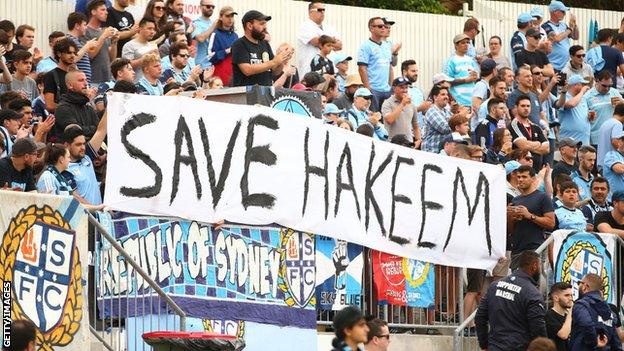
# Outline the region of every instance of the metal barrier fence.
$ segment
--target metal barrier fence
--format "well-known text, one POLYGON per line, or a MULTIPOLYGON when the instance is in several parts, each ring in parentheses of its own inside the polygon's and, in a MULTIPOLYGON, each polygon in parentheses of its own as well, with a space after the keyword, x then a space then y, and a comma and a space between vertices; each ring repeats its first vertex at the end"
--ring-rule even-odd
MULTIPOLYGON (((476 310, 460 324, 456 328, 453 333, 453 351, 481 351, 476 336, 465 333, 466 328, 473 323, 476 314, 476 310)), ((619 268, 618 263, 624 249, 624 240, 616 235, 617 245, 612 262, 613 267, 612 274, 614 290, 616 297, 623 293, 623 289, 622 280, 619 275, 619 268)), ((540 282, 540 290, 543 294, 546 309, 549 309, 551 301, 548 298, 548 289, 554 282, 554 272, 550 264, 544 264, 543 265, 543 273, 540 282)), ((555 238, 551 234, 544 243, 534 251, 540 254, 542 263, 549 263, 549 247, 555 238)), ((621 303, 616 298, 617 304, 621 303)))
POLYGON ((132 346, 133 350, 152 350, 149 346, 143 342, 141 334, 152 331, 184 331, 186 326, 186 314, 160 287, 149 274, 142 269, 135 261, 108 232, 93 215, 87 214, 90 226, 89 231, 93 237, 96 229, 101 238, 100 244, 104 246, 95 265, 94 270, 89 272, 89 311, 90 329, 95 338, 99 340, 107 350, 112 351, 126 350, 132 346))
MULTIPOLYGON (((361 307, 364 313, 372 315, 386 321, 393 332, 407 332, 435 334, 451 333, 463 320, 463 305, 465 268, 459 268, 439 266, 435 265, 435 304, 430 308, 409 307, 389 304, 379 306, 373 280, 373 270, 371 250, 364 247, 365 262, 364 266, 362 290, 362 303, 361 307)), ((317 324, 323 326, 331 325, 335 312, 319 310, 317 314, 317 324)))

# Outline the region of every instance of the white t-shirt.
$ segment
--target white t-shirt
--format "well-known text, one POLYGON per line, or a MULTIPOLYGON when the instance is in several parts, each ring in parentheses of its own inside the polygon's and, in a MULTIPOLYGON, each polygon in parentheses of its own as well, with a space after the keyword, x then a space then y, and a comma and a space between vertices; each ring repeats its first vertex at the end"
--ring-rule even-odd
POLYGON ((332 37, 339 38, 338 34, 334 28, 326 24, 322 24, 322 28, 310 19, 308 18, 301 24, 297 37, 297 41, 298 71, 299 77, 303 77, 306 73, 310 71, 310 63, 316 54, 321 51, 315 46, 309 44, 309 41, 314 38, 323 35, 327 35, 332 37))

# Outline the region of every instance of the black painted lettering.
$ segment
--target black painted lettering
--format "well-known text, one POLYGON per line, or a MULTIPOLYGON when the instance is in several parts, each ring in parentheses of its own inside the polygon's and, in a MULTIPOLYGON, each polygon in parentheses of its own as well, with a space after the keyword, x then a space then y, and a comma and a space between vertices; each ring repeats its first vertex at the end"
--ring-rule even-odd
POLYGON ((129 156, 133 158, 141 161, 151 169, 154 173, 154 184, 140 188, 132 188, 124 186, 120 186, 120 193, 125 196, 129 197, 148 198, 158 195, 162 187, 162 170, 154 160, 148 155, 128 141, 128 137, 133 130, 152 123, 157 119, 155 115, 144 113, 139 113, 128 119, 123 125, 120 132, 121 142, 124 146, 129 156))
POLYGON ((190 131, 184 117, 181 115, 178 122, 174 137, 175 153, 174 167, 172 181, 172 187, 170 200, 170 204, 172 204, 177 194, 180 178, 180 165, 183 164, 191 167, 195 183, 196 196, 198 200, 201 198, 202 192, 202 186, 199 177, 197 163, 191 137, 190 131), (185 141, 188 151, 188 155, 182 155, 181 151, 183 139, 185 141))
POLYGON ((433 248, 436 246, 433 242, 422 241, 424 230, 426 223, 427 214, 427 210, 439 210, 444 209, 442 205, 436 202, 426 200, 426 193, 425 195, 426 188, 427 172, 430 171, 440 174, 442 174, 442 169, 438 166, 431 164, 425 164, 423 168, 421 182, 421 201, 422 219, 420 231, 418 241, 418 247, 433 248))
POLYGON ((489 192, 489 183, 486 177, 480 171, 476 192, 474 205, 471 206, 470 198, 467 192, 465 181, 461 170, 458 166, 454 182, 453 199, 453 208, 451 221, 445 244, 443 250, 445 250, 449 244, 452 234, 457 212, 457 197, 458 187, 461 183, 461 188, 466 204, 468 212, 468 224, 471 225, 481 198, 481 194, 483 193, 484 201, 484 216, 486 236, 486 242, 490 256, 492 253, 492 247, 490 231, 490 215, 489 192))
POLYGON ((204 149, 204 151, 207 161, 207 169, 211 191, 213 204, 213 208, 216 209, 222 194, 230 170, 234 147, 241 127, 241 120, 237 121, 236 125, 231 135, 224 155, 220 173, 218 179, 216 179, 212 156, 210 152, 210 146, 206 127, 204 121, 200 117, 199 122, 200 133, 204 149))
POLYGON ((403 194, 396 194, 396 183, 397 177, 401 164, 405 164, 411 166, 415 163, 413 159, 404 157, 398 156, 395 163, 395 168, 392 179, 391 191, 392 195, 392 204, 389 234, 389 239, 394 242, 403 245, 410 243, 410 240, 406 238, 394 235, 394 230, 396 207, 396 203, 412 204, 411 199, 407 196, 403 194))
POLYGON ((340 159, 337 169, 336 182, 336 196, 334 212, 334 216, 337 216, 338 211, 342 192, 344 190, 352 192, 354 200, 356 207, 357 214, 359 219, 361 219, 361 213, 357 194, 356 189, 354 185, 353 178, 353 171, 351 161, 351 153, 350 148, 348 143, 345 143, 340 159), (344 183, 342 179, 342 171, 343 167, 346 167, 347 175, 348 179, 348 183, 344 183))
POLYGON ((371 151, 365 185, 365 226, 368 230, 370 217, 369 212, 371 203, 372 204, 376 218, 379 224, 381 231, 384 236, 386 235, 386 230, 384 226, 383 214, 377 202, 372 189, 374 183, 391 161, 394 151, 390 152, 383 161, 372 176, 371 176, 373 165, 373 161, 375 157, 375 144, 371 142, 371 151))
POLYGON ((251 206, 266 208, 270 209, 274 206, 276 198, 274 195, 266 193, 249 193, 249 169, 252 162, 260 163, 269 166, 275 165, 278 157, 269 149, 269 145, 253 146, 254 133, 256 126, 262 126, 269 129, 275 130, 280 129, 277 120, 265 115, 257 115, 254 117, 250 118, 247 129, 246 146, 244 165, 244 172, 241 178, 240 184, 242 199, 242 203, 245 209, 251 206))
POLYGON ((310 133, 308 127, 305 134, 304 141, 304 159, 305 167, 304 171, 305 175, 302 214, 303 217, 306 211, 309 189, 310 175, 315 175, 323 178, 325 183, 324 186, 324 191, 325 219, 328 219, 329 195, 328 161, 329 139, 329 132, 326 131, 324 147, 324 166, 321 167, 310 165, 309 148, 309 139, 310 133))

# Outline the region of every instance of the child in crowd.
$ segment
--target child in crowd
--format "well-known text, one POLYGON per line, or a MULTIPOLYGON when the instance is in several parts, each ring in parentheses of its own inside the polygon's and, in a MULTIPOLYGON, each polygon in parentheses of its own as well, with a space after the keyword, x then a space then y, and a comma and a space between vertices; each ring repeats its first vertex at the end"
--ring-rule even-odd
POLYGON ((555 220, 557 229, 569 229, 581 231, 589 231, 593 230, 593 226, 587 223, 584 215, 582 211, 576 207, 578 200, 578 185, 572 181, 565 181, 559 185, 561 196, 560 198, 562 205, 555 210, 555 220))
POLYGON ((453 115, 449 120, 448 123, 452 133, 459 134, 459 136, 469 144, 471 143, 471 139, 469 133, 470 128, 469 123, 469 118, 464 114, 461 113, 453 115))
POLYGON ((563 199, 562 201, 563 194, 561 188, 561 184, 562 184, 568 181, 572 181, 572 178, 568 174, 562 173, 558 175, 553 179, 553 186, 555 194, 555 196, 553 199, 553 208, 556 209, 562 206, 563 206, 563 199))
POLYGON ((335 77, 338 83, 338 91, 344 94, 346 81, 348 73, 349 63, 352 59, 352 57, 341 53, 336 53, 334 56, 333 61, 336 71, 335 77))
POLYGON ((32 110, 33 116, 40 117, 44 120, 48 116, 49 112, 46 109, 46 105, 45 100, 43 95, 44 85, 44 80, 46 73, 38 73, 35 80, 39 92, 39 96, 35 98, 32 102, 32 110))
POLYGON ((325 35, 321 35, 318 40, 319 40, 319 46, 320 52, 314 56, 310 64, 311 71, 319 73, 320 75, 327 74, 334 75, 335 73, 334 66, 332 62, 328 57, 332 52, 335 39, 329 36, 325 35))

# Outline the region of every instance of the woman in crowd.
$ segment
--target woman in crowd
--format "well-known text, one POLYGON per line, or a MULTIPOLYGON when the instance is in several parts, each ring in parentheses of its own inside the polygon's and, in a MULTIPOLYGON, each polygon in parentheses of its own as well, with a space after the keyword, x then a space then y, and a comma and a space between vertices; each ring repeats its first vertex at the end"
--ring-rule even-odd
POLYGON ((495 165, 502 165, 506 162, 505 158, 512 152, 512 136, 510 132, 507 128, 499 128, 494 131, 493 136, 493 141, 491 146, 487 149, 484 157, 485 161, 483 162, 495 165))
POLYGON ((234 41, 238 40, 238 36, 235 30, 234 21, 234 17, 237 13, 229 6, 223 6, 220 10, 216 28, 210 39, 212 45, 208 46, 211 53, 210 61, 215 68, 213 76, 218 77, 226 87, 229 85, 232 74, 232 62, 231 47, 234 41))
POLYGON ((63 144, 50 144, 47 148, 45 155, 45 167, 43 173, 41 174, 37 183, 37 190, 42 193, 49 193, 57 195, 73 195, 73 190, 66 178, 61 174, 68 169, 70 161, 70 152, 63 144))
MULTIPOLYGON (((156 33, 154 37, 159 43, 166 39, 164 36, 165 32, 165 27, 167 24, 166 8, 164 0, 150 0, 147 5, 143 17, 153 17, 156 23, 156 33)), ((138 23, 141 19, 134 19, 138 23)))

